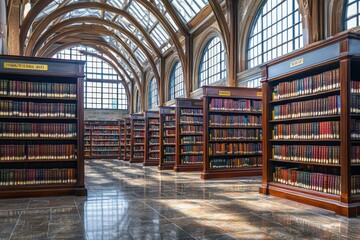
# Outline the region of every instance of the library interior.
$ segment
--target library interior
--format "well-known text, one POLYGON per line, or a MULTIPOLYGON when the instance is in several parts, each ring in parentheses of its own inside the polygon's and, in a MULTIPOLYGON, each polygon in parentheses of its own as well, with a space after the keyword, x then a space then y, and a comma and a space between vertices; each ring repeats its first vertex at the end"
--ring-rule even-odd
POLYGON ((173 240, 297 239, 360 239, 360 0, 0 0, 0 239, 173 240))

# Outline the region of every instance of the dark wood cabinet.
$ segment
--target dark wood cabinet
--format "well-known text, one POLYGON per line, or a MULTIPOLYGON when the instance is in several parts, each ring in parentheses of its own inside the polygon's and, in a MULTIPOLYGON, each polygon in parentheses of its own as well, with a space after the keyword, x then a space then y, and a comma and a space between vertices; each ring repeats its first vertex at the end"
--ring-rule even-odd
POLYGON ((360 167, 359 163, 360 153, 359 137, 360 83, 360 36, 352 33, 346 33, 295 52, 273 61, 263 67, 263 99, 264 107, 263 124, 264 128, 263 153, 263 182, 260 188, 260 192, 308 204, 327 209, 348 217, 357 216, 360 204, 360 167))
POLYGON ((176 137, 175 128, 175 107, 160 107, 160 150, 160 159, 158 168, 161 170, 173 170, 175 163, 175 141, 176 137))
POLYGON ((39 58, 4 56, 0 56, 0 174, 0 197, 26 197, 60 195, 86 195, 87 191, 84 185, 84 157, 83 94, 84 62, 39 58))
POLYGON ((176 143, 175 152, 176 154, 174 171, 178 172, 191 171, 202 171, 203 167, 203 101, 199 99, 176 99, 176 143))
POLYGON ((261 159, 262 143, 262 125, 261 127, 262 116, 261 89, 227 87, 207 86, 203 88, 204 131, 203 152, 204 165, 203 163, 203 172, 201 176, 203 179, 218 178, 224 178, 261 175, 261 170, 262 163, 261 159))

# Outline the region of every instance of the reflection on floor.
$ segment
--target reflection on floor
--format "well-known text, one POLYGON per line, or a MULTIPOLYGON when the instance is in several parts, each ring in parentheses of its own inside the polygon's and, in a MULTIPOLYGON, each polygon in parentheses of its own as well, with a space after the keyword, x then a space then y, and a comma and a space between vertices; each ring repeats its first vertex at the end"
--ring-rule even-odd
POLYGON ((160 172, 155 168, 144 168, 139 164, 130 164, 115 160, 93 160, 86 163, 86 179, 89 197, 64 197, 0 200, 0 239, 119 239, 123 240, 132 239, 216 239, 220 240, 233 239, 360 239, 360 218, 352 219, 336 216, 332 213, 316 208, 273 197, 258 195, 259 178, 202 181, 199 177, 199 173, 175 173, 171 171, 160 172))

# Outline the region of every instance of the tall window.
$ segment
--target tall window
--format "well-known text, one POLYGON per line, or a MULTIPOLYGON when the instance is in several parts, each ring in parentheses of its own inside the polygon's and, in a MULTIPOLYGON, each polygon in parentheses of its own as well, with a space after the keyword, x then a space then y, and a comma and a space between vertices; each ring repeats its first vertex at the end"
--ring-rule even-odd
POLYGON ((115 70, 104 61, 98 58, 92 56, 80 54, 80 50, 91 52, 95 52, 100 55, 102 55, 89 47, 74 47, 62 51, 56 54, 54 58, 73 60, 81 60, 86 61, 84 71, 85 75, 84 92, 85 99, 84 100, 85 108, 94 109, 128 109, 128 101, 125 89, 122 83, 120 83, 119 78, 115 70))
POLYGON ((183 87, 183 73, 182 68, 180 62, 176 62, 171 72, 169 84, 169 100, 172 100, 179 97, 183 96, 184 92, 183 87))
POLYGON ((288 53, 303 46, 301 19, 301 15, 299 11, 297 0, 267 0, 259 11, 255 20, 252 26, 248 42, 247 59, 247 67, 251 68, 275 58, 288 53))
POLYGON ((209 85, 222 79, 225 78, 226 74, 225 53, 223 45, 219 37, 214 37, 207 43, 203 51, 203 52, 199 68, 199 88, 205 85, 209 85))
POLYGON ((148 96, 148 109, 151 109, 157 107, 158 105, 159 100, 158 99, 158 90, 156 84, 156 82, 154 78, 152 78, 150 82, 148 96))
POLYGON ((360 26, 360 0, 347 0, 349 1, 345 1, 344 14, 344 28, 345 30, 350 29, 357 26, 360 26))

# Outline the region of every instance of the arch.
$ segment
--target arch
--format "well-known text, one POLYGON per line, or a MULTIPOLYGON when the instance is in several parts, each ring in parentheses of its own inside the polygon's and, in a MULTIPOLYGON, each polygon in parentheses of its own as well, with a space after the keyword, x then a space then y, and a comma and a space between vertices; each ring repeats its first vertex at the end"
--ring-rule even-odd
MULTIPOLYGON (((80 2, 78 3, 70 4, 57 9, 51 13, 43 19, 41 21, 35 28, 34 32, 38 32, 45 29, 49 24, 51 22, 62 15, 63 15, 77 9, 85 8, 96 9, 110 12, 126 17, 144 36, 151 47, 153 52, 155 52, 157 56, 162 55, 153 40, 150 36, 135 18, 130 14, 120 9, 118 9, 107 4, 100 3, 94 2, 80 2)), ((26 36, 25 37, 20 33, 21 38, 20 39, 20 43, 22 47, 25 44, 26 36)), ((123 28, 124 34, 126 35, 131 34, 127 29, 123 28)))
MULTIPOLYGON (((199 77, 199 68, 200 64, 203 54, 204 50, 207 45, 209 41, 215 37, 219 38, 222 44, 224 44, 222 36, 218 29, 212 27, 207 30, 207 31, 199 41, 202 44, 199 44, 197 49, 195 50, 194 59, 195 60, 193 66, 194 66, 192 88, 193 91, 199 88, 198 86, 199 80, 198 75, 199 77)), ((228 75, 228 64, 226 56, 225 57, 226 75, 228 75)), ((225 54, 227 54, 226 51, 225 54)))
MULTIPOLYGON (((148 10, 153 13, 160 22, 168 32, 170 37, 174 44, 183 66, 183 73, 187 72, 187 68, 188 68, 185 55, 178 37, 170 25, 165 18, 153 4, 145 0, 138 0, 137 2, 144 6, 148 10)), ((41 0, 43 1, 38 1, 30 11, 28 15, 25 19, 21 27, 20 36, 20 49, 22 55, 24 49, 23 49, 27 34, 34 20, 38 13, 42 11, 52 0, 41 0)), ((84 4, 85 5, 84 9, 89 4, 107 5, 110 9, 115 11, 120 10, 106 4, 96 3, 76 3, 79 4, 84 4)), ((78 5, 76 6, 82 6, 78 5)), ((105 10, 108 11, 110 10, 105 10)))
MULTIPOLYGON (((75 46, 81 45, 88 46, 95 48, 99 46, 108 47, 107 45, 103 45, 105 44, 100 42, 84 41, 75 41, 71 42, 65 43, 54 49, 45 56, 47 57, 51 57, 62 50, 65 49, 75 46)), ((135 79, 136 85, 140 89, 142 85, 139 79, 135 79)), ((104 52, 104 55, 105 53, 109 58, 111 57, 107 55, 110 52, 104 52)), ((113 61, 116 63, 117 63, 117 61, 113 61)))
POLYGON ((184 84, 183 72, 181 72, 181 79, 178 79, 180 72, 176 72, 180 70, 182 71, 181 64, 180 66, 181 62, 180 61, 176 61, 176 62, 172 64, 172 69, 171 67, 170 75, 167 82, 167 92, 168 92, 167 96, 168 100, 173 100, 184 95, 184 88, 182 87, 180 91, 177 92, 181 92, 183 93, 177 96, 176 86, 178 85, 183 86, 184 84), (177 82, 177 80, 180 80, 181 82, 182 83, 177 82), (173 89, 175 91, 172 91, 172 87, 173 89))
POLYGON ((327 35, 331 36, 336 34, 342 31, 343 30, 344 10, 345 2, 346 4, 347 0, 330 0, 329 5, 329 18, 328 16, 329 22, 328 30, 329 34, 327 35))
MULTIPOLYGON (((268 0, 263 2, 251 24, 247 37, 246 48, 246 55, 245 59, 246 63, 246 68, 249 69, 293 51, 303 46, 304 42, 304 35, 308 37, 308 34, 303 34, 304 25, 302 21, 303 15, 300 10, 302 9, 307 12, 306 18, 310 19, 309 6, 304 3, 304 6, 300 6, 296 0, 287 0, 275 6, 271 6, 271 1, 268 0), (281 7, 289 8, 290 5, 291 12, 286 12, 282 17, 283 12, 276 12, 275 9, 280 11, 281 7), (273 19, 279 17, 279 20, 268 22, 269 18, 273 19), (266 12, 266 7, 270 8, 266 12), (297 12, 293 10, 297 8, 297 12), (288 37, 291 32, 291 37, 288 37), (281 31, 278 30, 280 26, 281 31), (292 23, 290 26, 287 24, 292 23), (267 24, 265 26, 261 24, 267 24)), ((308 30, 311 25, 305 24, 308 30)))
MULTIPOLYGON (((32 48, 28 47, 26 48, 25 55, 30 56, 28 55, 33 55, 48 38, 53 34, 57 32, 63 28, 69 25, 76 23, 80 23, 89 22, 103 24, 107 26, 109 22, 112 27, 113 23, 105 20, 92 17, 80 17, 78 18, 72 18, 59 23, 53 26, 44 32, 43 33, 39 38, 35 39, 31 39, 29 42, 34 47, 32 48)), ((121 44, 132 58, 136 64, 140 71, 142 71, 141 65, 140 63, 127 44, 120 38, 118 38, 119 43, 121 44)))
MULTIPOLYGON (((82 30, 86 29, 86 32, 91 33, 102 34, 113 37, 117 40, 118 36, 109 30, 104 27, 97 27, 91 26, 85 27, 87 26, 78 26, 76 27, 72 27, 68 29, 67 29, 58 35, 47 42, 39 51, 37 55, 40 55, 45 54, 49 47, 58 41, 67 37, 71 35, 74 35, 79 33, 79 31, 84 31, 82 30)), ((143 46, 139 46, 144 50, 145 50, 145 53, 149 59, 149 62, 151 66, 156 80, 158 85, 160 84, 160 77, 155 64, 154 60, 148 55, 150 55, 143 46)))
POLYGON ((156 85, 155 79, 156 78, 152 77, 149 82, 148 91, 148 100, 147 109, 149 110, 154 108, 158 106, 159 106, 159 90, 156 85), (157 106, 154 105, 156 102, 157 106), (157 99, 154 99, 155 98, 157 99))

